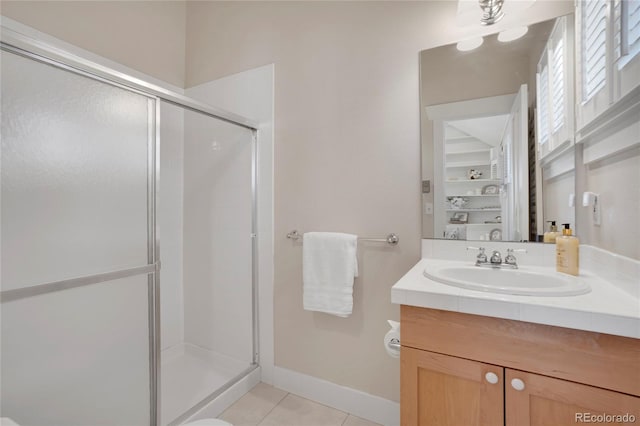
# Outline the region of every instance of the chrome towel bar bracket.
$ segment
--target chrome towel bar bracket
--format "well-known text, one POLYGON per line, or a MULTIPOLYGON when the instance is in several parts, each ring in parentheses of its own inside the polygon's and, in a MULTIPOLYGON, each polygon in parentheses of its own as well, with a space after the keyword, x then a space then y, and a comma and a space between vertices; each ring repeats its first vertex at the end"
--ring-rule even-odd
MULTIPOLYGON (((390 233, 384 238, 358 238, 359 241, 376 242, 381 242, 386 243, 390 245, 397 245, 399 242, 399 237, 394 233, 390 233)), ((298 241, 302 239, 302 234, 297 231, 298 230, 294 230, 288 233, 287 233, 286 237, 295 241, 298 241)))

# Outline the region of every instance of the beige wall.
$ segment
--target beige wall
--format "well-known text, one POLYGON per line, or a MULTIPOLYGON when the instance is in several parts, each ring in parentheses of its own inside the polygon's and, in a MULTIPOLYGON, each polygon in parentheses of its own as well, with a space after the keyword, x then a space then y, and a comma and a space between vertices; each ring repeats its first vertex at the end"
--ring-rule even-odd
MULTIPOLYGON (((575 172, 570 172, 549 180, 543 181, 543 189, 544 199, 543 212, 545 223, 543 223, 543 229, 545 232, 550 230, 550 223, 545 222, 551 220, 556 221, 556 224, 560 231, 563 223, 570 223, 572 229, 575 229, 575 208, 569 206, 569 195, 575 193, 575 172)), ((578 229, 578 234, 582 231, 578 229)))
POLYGON ((440 104, 515 93, 519 90, 520 85, 530 83, 530 56, 540 51, 539 44, 547 40, 551 27, 550 23, 545 22, 535 26, 540 34, 532 37, 530 33, 522 39, 513 42, 514 46, 499 42, 495 35, 487 36, 482 46, 470 52, 459 52, 453 44, 423 51, 420 55, 421 77, 421 99, 424 106, 440 104))
POLYGON ((180 87, 184 87, 186 20, 186 3, 181 1, 1 1, 0 6, 0 14, 94 53, 180 87))
MULTIPOLYGON (((477 30, 457 28, 454 21, 456 2, 196 2, 189 5, 187 17, 187 87, 271 62, 275 63, 275 329, 276 365, 394 400, 399 399, 399 363, 385 354, 381 340, 388 327, 385 319, 398 319, 398 307, 390 304, 390 288, 419 258, 420 232, 419 54, 421 50, 455 41, 477 30), (360 273, 354 288, 354 314, 346 319, 302 310, 301 246, 284 238, 292 229, 349 232, 365 236, 381 236, 395 231, 402 240, 396 248, 362 242, 359 249, 360 273)), ((540 2, 527 16, 531 23, 557 15, 557 8, 570 9, 570 4, 540 2)))
POLYGON ((640 149, 635 149, 622 152, 607 159, 584 166, 583 190, 600 194, 601 212, 601 226, 594 226, 590 207, 582 207, 581 191, 576 200, 578 212, 583 221, 577 230, 582 242, 635 259, 640 260, 640 221, 638 217, 640 209, 640 149))

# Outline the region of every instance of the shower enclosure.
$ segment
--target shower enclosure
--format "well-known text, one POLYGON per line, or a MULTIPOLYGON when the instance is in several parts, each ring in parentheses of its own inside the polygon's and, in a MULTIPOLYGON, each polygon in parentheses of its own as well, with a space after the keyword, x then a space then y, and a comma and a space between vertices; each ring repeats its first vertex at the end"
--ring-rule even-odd
POLYGON ((136 425, 179 424, 258 366, 256 310, 256 126, 244 118, 218 110, 11 33, 3 30, 1 65, 2 114, 1 133, 1 345, 0 414, 24 425, 136 425))

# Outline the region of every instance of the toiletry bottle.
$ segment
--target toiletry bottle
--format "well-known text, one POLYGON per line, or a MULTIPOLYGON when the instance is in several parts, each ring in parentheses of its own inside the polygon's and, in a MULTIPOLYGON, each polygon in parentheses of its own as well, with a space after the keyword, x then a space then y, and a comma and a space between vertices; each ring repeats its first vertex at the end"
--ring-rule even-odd
POLYGON ((556 239, 556 271, 578 276, 579 271, 579 239, 572 235, 572 232, 569 224, 563 224, 562 236, 558 236, 556 239))
POLYGON ((556 241, 557 236, 561 235, 562 234, 557 231, 556 221, 546 221, 551 223, 550 228, 550 230, 544 233, 543 242, 546 243, 555 243, 556 241))

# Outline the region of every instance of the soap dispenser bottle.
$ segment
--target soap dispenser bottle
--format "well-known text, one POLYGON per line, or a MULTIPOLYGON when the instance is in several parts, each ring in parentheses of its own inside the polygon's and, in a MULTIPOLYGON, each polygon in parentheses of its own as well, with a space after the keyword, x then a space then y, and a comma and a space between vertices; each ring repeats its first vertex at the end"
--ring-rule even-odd
POLYGON ((578 238, 572 235, 572 231, 569 224, 563 224, 562 236, 558 236, 556 239, 556 271, 578 276, 579 272, 579 242, 578 238))
POLYGON ((556 224, 556 221, 546 221, 551 223, 550 228, 550 230, 544 233, 543 240, 544 243, 555 243, 557 237, 562 234, 558 232, 556 224))

